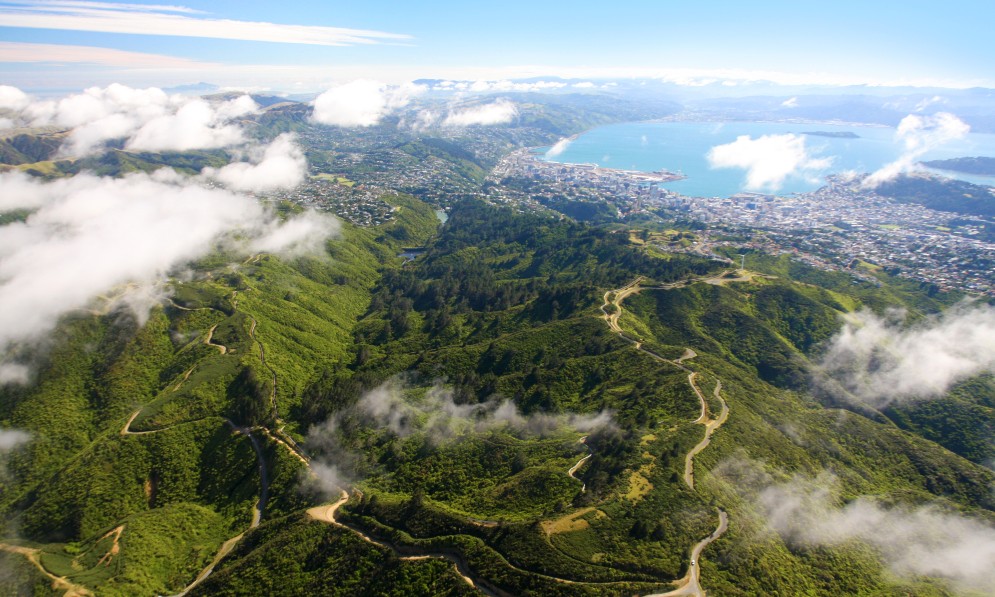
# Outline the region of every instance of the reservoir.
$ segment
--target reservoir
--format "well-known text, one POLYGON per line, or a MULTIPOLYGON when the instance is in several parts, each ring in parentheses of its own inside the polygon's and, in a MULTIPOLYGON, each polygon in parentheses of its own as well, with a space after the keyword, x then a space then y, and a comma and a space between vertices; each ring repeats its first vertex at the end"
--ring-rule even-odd
MULTIPOLYGON (((741 135, 756 139, 766 135, 804 134, 804 148, 811 159, 831 158, 831 162, 827 168, 788 177, 776 192, 783 194, 812 191, 822 186, 825 175, 850 171, 869 173, 895 160, 902 154, 904 146, 893 127, 813 123, 701 122, 637 122, 602 126, 584 133, 570 143, 563 152, 546 160, 563 163, 593 163, 603 167, 651 172, 663 169, 684 174, 687 179, 665 183, 664 187, 687 196, 724 197, 746 190, 746 170, 739 168, 711 168, 706 156, 712 147, 732 143, 741 135)), ((981 156, 995 157, 995 135, 971 133, 962 138, 949 141, 927 152, 917 159, 926 160, 981 156)), ((979 184, 995 185, 995 178, 942 171, 933 172, 979 184)))

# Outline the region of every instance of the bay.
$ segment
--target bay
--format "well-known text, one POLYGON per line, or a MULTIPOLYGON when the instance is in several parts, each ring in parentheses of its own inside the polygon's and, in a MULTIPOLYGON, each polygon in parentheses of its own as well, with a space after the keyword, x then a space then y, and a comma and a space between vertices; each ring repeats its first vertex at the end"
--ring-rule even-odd
MULTIPOLYGON (((895 160, 902 154, 904 146, 893 127, 822 123, 768 122, 633 122, 598 127, 582 134, 572 141, 563 152, 546 160, 561 163, 593 163, 603 167, 651 172, 663 169, 684 174, 686 179, 664 184, 666 188, 687 196, 724 197, 749 190, 784 194, 813 191, 822 185, 826 175, 850 171, 869 173, 895 160), (801 134, 813 132, 856 135, 856 139, 806 134, 804 138, 806 151, 813 158, 833 158, 829 168, 787 177, 778 189, 747 189, 746 170, 741 168, 711 168, 706 155, 712 147, 730 143, 744 135, 754 139, 767 135, 801 134)), ((995 157, 995 135, 971 133, 962 138, 949 141, 927 152, 918 159, 925 160, 980 156, 995 157)), ((994 178, 935 170, 934 173, 978 184, 995 184, 994 178)))

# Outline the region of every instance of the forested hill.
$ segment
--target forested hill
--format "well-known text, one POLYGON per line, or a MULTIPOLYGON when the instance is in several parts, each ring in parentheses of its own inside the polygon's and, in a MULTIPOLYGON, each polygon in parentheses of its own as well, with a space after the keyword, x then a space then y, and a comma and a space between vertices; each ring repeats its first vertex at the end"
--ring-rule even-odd
POLYGON ((982 156, 980 157, 967 157, 939 160, 935 160, 923 162, 923 165, 933 168, 985 176, 995 176, 995 158, 982 156))
POLYGON ((902 203, 916 203, 935 210, 989 217, 995 216, 995 197, 992 193, 992 187, 981 186, 958 180, 945 178, 913 175, 902 175, 890 181, 884 182, 876 188, 875 192, 883 196, 890 197, 902 203))
MULTIPOLYGON (((977 576, 952 578, 945 570, 895 569, 896 545, 917 546, 918 534, 891 543, 863 534, 817 536, 819 515, 846 525, 849 504, 858 504, 870 529, 886 535, 900 517, 946 521, 948 527, 984 533, 995 521, 994 475, 990 469, 993 383, 985 376, 969 379, 935 402, 878 408, 851 395, 812 392, 813 367, 842 326, 842 314, 901 306, 923 319, 946 301, 883 277, 878 287, 774 257, 756 256, 754 271, 738 271, 699 257, 663 254, 632 242, 629 234, 475 201, 461 201, 440 228, 429 205, 408 197, 394 197, 395 221, 369 230, 347 226, 322 257, 278 258, 272 255, 217 255, 197 263, 143 326, 122 312, 78 314, 63 321, 35 384, 0 389, 0 424, 32 434, 27 447, 12 453, 0 500, 5 529, 1 588, 5 594, 52 594, 53 576, 79 594, 275 595, 649 595, 685 586, 718 595, 983 595, 977 576), (396 255, 414 244, 425 252, 408 263, 396 255), (809 535, 786 523, 809 521, 809 535)), ((949 534, 931 526, 933 547, 947 549, 949 534)))

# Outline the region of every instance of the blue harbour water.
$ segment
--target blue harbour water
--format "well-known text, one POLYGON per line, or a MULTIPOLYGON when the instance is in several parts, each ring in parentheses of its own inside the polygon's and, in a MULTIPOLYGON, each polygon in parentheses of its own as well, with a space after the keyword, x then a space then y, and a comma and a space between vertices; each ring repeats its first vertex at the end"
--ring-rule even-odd
MULTIPOLYGON (((825 175, 847 171, 872 172, 902 155, 903 146, 892 127, 806 123, 704 122, 637 122, 603 126, 584 133, 574 140, 563 152, 548 160, 563 163, 595 163, 602 167, 650 172, 663 169, 684 174, 686 179, 664 184, 666 188, 687 196, 724 197, 746 190, 746 170, 738 168, 711 169, 706 156, 712 147, 729 143, 744 135, 756 139, 764 135, 800 134, 807 132, 848 132, 856 134, 858 139, 805 135, 805 148, 812 159, 832 157, 832 165, 823 171, 788 177, 776 192, 782 194, 811 191, 821 186, 825 175)), ((946 142, 923 155, 920 160, 983 156, 995 157, 995 135, 971 133, 963 138, 946 142)), ((934 171, 939 174, 979 184, 995 185, 995 177, 974 176, 944 171, 934 171)))

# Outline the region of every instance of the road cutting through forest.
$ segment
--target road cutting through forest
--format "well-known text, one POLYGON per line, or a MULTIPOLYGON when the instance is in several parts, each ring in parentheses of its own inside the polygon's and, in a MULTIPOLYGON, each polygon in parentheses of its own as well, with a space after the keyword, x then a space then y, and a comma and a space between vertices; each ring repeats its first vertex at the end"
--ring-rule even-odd
MULTIPOLYGON (((628 337, 618 323, 623 310, 621 304, 624 299, 645 289, 668 290, 684 287, 698 281, 714 284, 737 281, 749 281, 753 277, 742 275, 734 279, 725 278, 724 273, 714 277, 692 279, 654 287, 641 287, 640 283, 646 278, 640 276, 628 284, 616 290, 606 292, 601 310, 610 330, 632 344, 634 348, 659 361, 669 363, 688 373, 688 383, 701 404, 700 414, 695 423, 705 425, 705 433, 703 439, 689 451, 685 458, 684 483, 694 491, 694 457, 709 445, 711 437, 725 422, 729 415, 729 406, 720 394, 722 385, 717 379, 713 394, 722 406, 719 417, 712 419, 707 399, 696 383, 698 373, 685 366, 684 362, 698 356, 694 350, 688 347, 678 359, 667 359, 644 348, 642 340, 628 337)), ((705 592, 700 585, 700 555, 706 546, 720 537, 728 528, 728 517, 725 511, 718 509, 719 524, 714 532, 697 543, 691 551, 689 566, 685 576, 677 581, 679 588, 666 593, 655 594, 648 597, 672 597, 688 595, 696 597, 705 597, 705 592)))
MULTIPOLYGON (((695 382, 697 373, 687 368, 683 363, 698 356, 689 347, 679 359, 666 359, 642 347, 642 343, 627 336, 617 323, 622 312, 621 303, 625 298, 644 289, 639 283, 645 278, 640 277, 624 287, 606 294, 602 311, 611 330, 654 359, 667 362, 688 373, 688 381, 702 405, 702 415, 695 421, 706 426, 706 437, 687 454, 685 481, 693 490, 693 457, 707 446, 711 435, 724 423, 728 415, 728 407, 720 395, 721 383, 716 384, 714 395, 723 405, 722 414, 716 419, 710 418, 707 401, 695 382), (614 305, 614 312, 608 313, 609 305, 614 305)), ((341 496, 336 502, 311 508, 307 511, 311 518, 351 531, 367 542, 390 550, 403 560, 441 559, 453 564, 458 575, 468 584, 488 595, 508 595, 505 591, 473 577, 465 559, 454 551, 419 552, 416 547, 398 546, 375 539, 363 530, 336 519, 336 511, 349 500, 349 494, 343 490, 341 496)), ((727 514, 719 509, 719 525, 713 533, 696 544, 691 551, 691 563, 684 577, 672 583, 679 586, 673 591, 658 595, 705 595, 700 587, 697 560, 706 546, 723 534, 727 527, 727 514)), ((284 448, 307 467, 313 477, 310 460, 299 446, 279 428, 273 430, 259 426, 259 431, 284 448)), ((226 420, 236 432, 242 432, 249 436, 259 457, 260 473, 264 480, 260 499, 254 508, 251 529, 258 525, 262 515, 268 484, 265 480, 266 471, 260 447, 248 429, 243 429, 226 420)), ((217 565, 234 547, 242 537, 244 533, 225 541, 210 564, 178 595, 184 595, 208 577, 217 565)), ((275 421, 280 422, 276 413, 277 373, 266 363, 264 346, 256 335, 257 321, 250 316, 249 337, 258 345, 260 362, 272 374, 273 382, 269 399, 275 421)), ((524 573, 533 574, 560 583, 602 586, 622 584, 626 581, 595 582, 575 581, 519 569, 508 562, 508 566, 524 573)), ((142 410, 132 414, 122 430, 122 434, 152 433, 168 429, 140 432, 131 431, 129 427, 142 410)), ((588 453, 566 472, 571 478, 578 478, 574 475, 593 455, 588 453)), ((218 347, 221 354, 225 354, 228 349, 212 342, 214 326, 203 343, 218 347)), ((656 287, 663 290, 681 287, 694 281, 687 281, 656 287)), ((174 390, 178 388, 189 375, 189 370, 174 390)))
POLYGON ((412 555, 402 555, 402 550, 397 546, 375 539, 360 529, 337 520, 335 516, 337 510, 349 500, 349 493, 342 489, 339 499, 333 503, 310 508, 307 512, 310 517, 316 520, 327 523, 352 532, 368 543, 390 550, 401 560, 414 561, 429 559, 440 559, 452 563, 457 573, 465 583, 491 597, 504 597, 508 593, 485 585, 479 581, 475 581, 471 576, 467 564, 463 558, 454 554, 438 552, 434 553, 424 553, 412 555))

